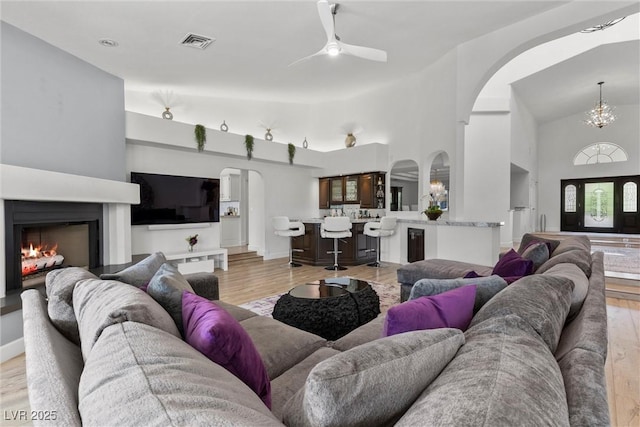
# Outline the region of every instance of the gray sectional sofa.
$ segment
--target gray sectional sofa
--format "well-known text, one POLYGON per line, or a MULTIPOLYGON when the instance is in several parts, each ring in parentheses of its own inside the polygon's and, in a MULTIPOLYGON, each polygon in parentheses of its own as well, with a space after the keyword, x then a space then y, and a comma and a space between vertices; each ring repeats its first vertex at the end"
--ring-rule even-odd
MULTIPOLYGON (((54 419, 33 421, 38 425, 187 425, 288 426, 467 425, 605 425, 609 423, 604 371, 607 337, 602 253, 588 254, 589 272, 586 295, 572 320, 566 322, 580 278, 572 268, 527 276, 506 287, 482 306, 465 332, 448 328, 412 332, 381 338, 384 314, 333 342, 232 305, 215 301, 235 318, 251 338, 262 359, 271 382, 271 410, 247 385, 183 341, 168 312, 146 293, 119 281, 98 279, 87 272, 70 270, 48 281, 46 296, 34 289, 22 292, 28 387, 31 410, 54 412, 54 419), (47 305, 60 303, 71 304, 76 318, 66 317, 47 305), (68 333, 77 327, 78 337, 68 333)), ((194 291, 212 292, 205 277, 199 276, 194 291)))

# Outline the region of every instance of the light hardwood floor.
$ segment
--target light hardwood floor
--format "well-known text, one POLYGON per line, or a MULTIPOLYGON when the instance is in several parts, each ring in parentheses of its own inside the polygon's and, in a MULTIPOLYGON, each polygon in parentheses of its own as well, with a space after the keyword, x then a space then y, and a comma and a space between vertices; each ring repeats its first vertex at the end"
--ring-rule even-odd
MULTIPOLYGON (((608 394, 612 425, 621 427, 640 426, 640 302, 614 298, 607 298, 609 341, 609 349, 606 366, 608 394)), ((354 266, 345 271, 334 272, 325 270, 321 267, 304 266, 297 268, 289 268, 283 258, 278 260, 242 262, 231 264, 228 271, 215 270, 219 280, 221 299, 234 304, 240 304, 286 291, 298 284, 322 278, 348 276, 384 283, 397 283, 396 274, 397 264, 386 264, 386 268, 373 268, 365 266, 354 266)), ((30 425, 29 421, 11 421, 11 411, 29 410, 26 386, 24 354, 0 365, 0 410, 0 425, 30 425)))

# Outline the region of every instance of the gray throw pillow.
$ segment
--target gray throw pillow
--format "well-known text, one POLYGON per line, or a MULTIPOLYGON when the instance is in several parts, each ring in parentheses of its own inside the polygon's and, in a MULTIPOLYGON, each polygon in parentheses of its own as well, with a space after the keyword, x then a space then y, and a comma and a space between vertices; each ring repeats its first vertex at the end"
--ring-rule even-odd
POLYGON ((521 255, 528 246, 533 242, 543 242, 547 244, 550 252, 550 257, 554 251, 560 244, 561 240, 550 239, 541 237, 528 233, 523 235, 521 240, 520 245, 517 252, 521 255))
POLYGON ((142 290, 121 282, 92 279, 87 279, 78 282, 73 292, 74 310, 78 323, 83 357, 86 361, 92 349, 104 330, 111 325, 128 321, 143 323, 163 330, 177 337, 181 337, 172 318, 161 306, 142 290))
POLYGON ((548 260, 550 255, 548 245, 543 242, 536 242, 538 243, 533 243, 526 248, 521 255, 523 259, 531 260, 533 263, 533 270, 534 272, 544 263, 548 260))
POLYGON ((567 278, 536 274, 524 277, 511 284, 502 292, 497 295, 482 308, 473 318, 469 329, 489 319, 514 315, 519 317, 529 325, 529 329, 546 343, 551 353, 555 353, 569 309, 573 287, 573 282, 567 278))
POLYGON ((103 274, 99 277, 104 280, 115 280, 138 287, 138 288, 148 284, 151 279, 159 268, 166 262, 166 258, 162 252, 156 252, 139 262, 119 272, 112 274, 103 274))
POLYGON ((50 320, 59 331, 68 339, 78 345, 80 344, 80 337, 78 329, 78 324, 73 306, 73 292, 77 282, 86 279, 97 279, 97 277, 85 269, 77 267, 70 267, 68 268, 54 270, 48 273, 45 279, 46 292, 48 299, 47 309, 50 320))
POLYGON ((501 277, 496 275, 486 277, 445 279, 422 279, 416 282, 412 288, 409 300, 412 300, 424 296, 436 295, 456 288, 468 285, 477 285, 473 314, 477 313, 483 305, 487 303, 492 297, 502 290, 507 287, 507 282, 501 277))
POLYGON ((155 275, 151 279, 147 288, 147 293, 166 310, 173 319, 180 333, 184 336, 184 331, 182 317, 182 296, 184 291, 194 292, 191 286, 178 270, 177 268, 169 263, 164 263, 158 270, 155 275))
POLYGON ((370 342, 333 356, 317 364, 308 375, 305 385, 283 407, 283 421, 286 425, 305 426, 371 426, 390 425, 402 416, 429 383, 435 379, 455 355, 464 342, 464 337, 460 330, 444 328, 433 330, 408 332, 370 342))

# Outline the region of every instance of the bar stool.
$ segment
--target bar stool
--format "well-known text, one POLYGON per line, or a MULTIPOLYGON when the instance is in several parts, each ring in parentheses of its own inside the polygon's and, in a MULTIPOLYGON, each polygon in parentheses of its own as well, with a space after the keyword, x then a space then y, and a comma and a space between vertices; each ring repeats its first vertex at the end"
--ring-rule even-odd
POLYGON ((334 238, 334 250, 327 253, 334 253, 334 262, 333 266, 324 267, 328 270, 346 270, 346 268, 338 265, 338 254, 342 252, 338 250, 338 239, 350 237, 352 236, 351 230, 352 226, 351 221, 349 217, 326 217, 321 225, 320 232, 322 238, 334 238))
POLYGON ((272 217, 272 224, 275 230, 275 235, 283 237, 288 237, 289 245, 289 261, 288 265, 292 267, 300 267, 301 264, 293 262, 292 255, 293 251, 302 252, 302 249, 292 249, 291 242, 291 238, 304 235, 305 233, 305 225, 301 222, 291 222, 287 216, 283 216, 272 217))
POLYGON ((395 232, 397 217, 384 217, 378 222, 367 222, 364 227, 364 234, 368 236, 377 238, 377 247, 376 252, 377 262, 369 263, 368 266, 375 267, 381 267, 382 265, 380 261, 380 237, 387 237, 393 235, 395 232))

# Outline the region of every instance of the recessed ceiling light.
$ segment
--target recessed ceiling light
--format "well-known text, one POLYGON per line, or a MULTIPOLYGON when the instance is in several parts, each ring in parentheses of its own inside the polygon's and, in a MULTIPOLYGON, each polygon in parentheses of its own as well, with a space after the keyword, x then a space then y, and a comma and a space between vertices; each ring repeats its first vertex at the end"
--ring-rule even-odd
POLYGON ((101 45, 105 47, 116 47, 119 45, 117 41, 110 39, 101 39, 97 42, 101 45))

